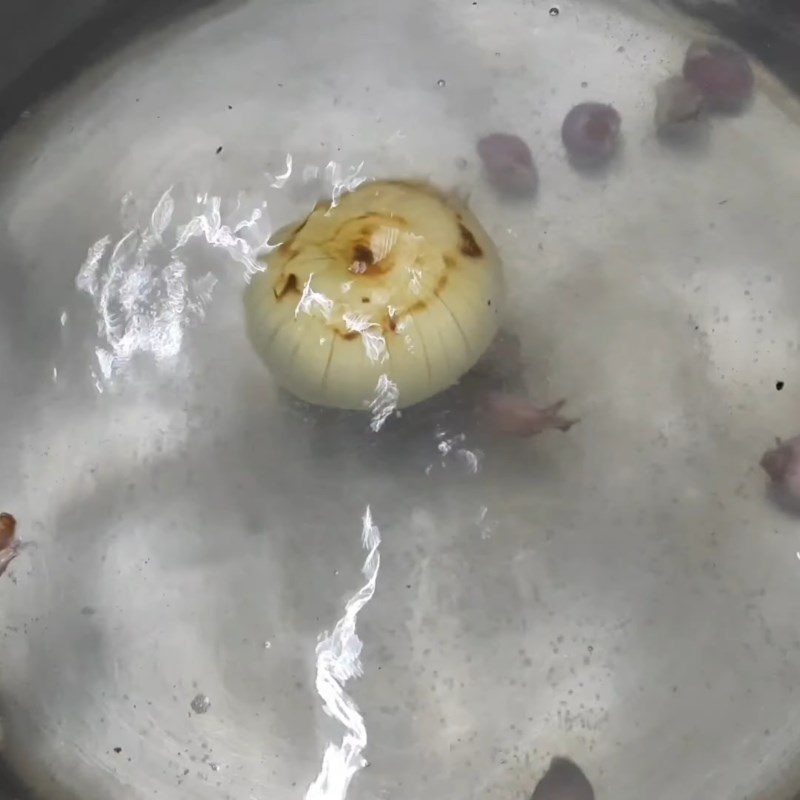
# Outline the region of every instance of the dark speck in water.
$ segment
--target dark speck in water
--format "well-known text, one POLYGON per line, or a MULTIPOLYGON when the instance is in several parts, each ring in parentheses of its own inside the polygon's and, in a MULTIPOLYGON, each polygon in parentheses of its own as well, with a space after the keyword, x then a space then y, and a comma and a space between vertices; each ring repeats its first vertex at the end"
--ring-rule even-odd
POLYGON ((229 104, 228 106, 228 110, 232 110, 233 108, 233 106, 229 104))
POLYGON ((559 8, 554 6, 550 8, 549 12, 550 16, 556 17, 560 14, 559 8))
POLYGON ((777 381, 776 384, 776 390, 781 391, 784 387, 785 384, 784 381, 777 381))
POLYGON ((118 746, 116 747, 113 748, 113 749, 116 754, 120 754, 122 752, 122 748, 118 746))
POLYGON ((222 151, 224 147, 220 146, 215 151, 218 156, 222 151))
POLYGON ((591 784, 581 769, 569 759, 561 757, 554 757, 547 771, 535 787, 530 800, 594 800, 595 795, 591 784))

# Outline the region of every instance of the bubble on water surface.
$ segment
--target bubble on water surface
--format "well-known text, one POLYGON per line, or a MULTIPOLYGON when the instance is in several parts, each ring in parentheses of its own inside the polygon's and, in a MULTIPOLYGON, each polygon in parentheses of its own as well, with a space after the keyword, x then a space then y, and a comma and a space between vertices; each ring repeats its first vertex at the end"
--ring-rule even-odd
POLYGON ((192 700, 190 704, 192 710, 197 714, 206 714, 210 709, 211 705, 211 701, 209 697, 199 692, 192 700))

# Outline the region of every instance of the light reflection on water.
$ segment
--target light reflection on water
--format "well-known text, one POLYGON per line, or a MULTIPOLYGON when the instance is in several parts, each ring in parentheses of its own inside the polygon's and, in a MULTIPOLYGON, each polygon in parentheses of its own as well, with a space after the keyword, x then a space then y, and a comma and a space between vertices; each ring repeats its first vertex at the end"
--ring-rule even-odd
MULTIPOLYGON (((281 242, 269 241, 274 229, 269 214, 269 190, 293 189, 292 179, 321 188, 323 175, 327 199, 335 207, 342 194, 364 183, 363 163, 347 168, 330 161, 324 168, 306 164, 299 176, 293 174, 293 156, 287 153, 285 173, 265 176, 268 186, 261 201, 241 193, 233 203, 203 192, 192 195, 184 188, 168 187, 146 218, 137 220, 135 197, 129 191, 121 200, 120 222, 132 226, 121 234, 107 234, 91 245, 75 279, 76 288, 91 297, 97 316, 96 370, 91 370, 98 393, 125 381, 133 360, 141 355, 168 370, 181 351, 185 332, 204 318, 218 282, 240 279, 243 284, 266 266, 262 258, 281 242), (232 264, 239 264, 238 273, 231 270, 232 264)), ((362 570, 366 583, 347 601, 344 614, 330 633, 323 633, 316 649, 316 689, 326 713, 345 728, 341 744, 330 742, 325 749, 320 772, 306 792, 306 800, 345 800, 352 777, 367 764, 362 754, 367 745, 367 728, 355 702, 346 692, 346 683, 362 675, 361 641, 356 632, 356 618, 375 592, 380 564, 380 531, 373 521, 369 506, 363 515, 362 546, 368 551, 362 570)), ((369 407, 371 432, 378 434, 397 408, 398 388, 386 374, 381 376, 369 407)), ((462 446, 466 436, 462 433, 447 438, 445 430, 436 431, 440 470, 446 468, 451 451, 466 464, 468 473, 478 473, 479 456, 462 446)), ((365 349, 378 360, 385 344, 375 342, 369 324, 351 326, 364 340, 365 349)), ((313 292, 309 278, 294 313, 306 313, 314 302, 325 304, 326 298, 313 292)), ((190 704, 196 714, 209 712, 212 700, 199 693, 190 704)))
POLYGON ((374 596, 380 564, 380 531, 373 522, 371 510, 368 506, 363 517, 362 546, 368 551, 362 570, 366 583, 346 604, 344 616, 339 620, 331 633, 323 636, 316 649, 317 659, 316 688, 323 701, 325 713, 340 722, 346 729, 340 745, 330 743, 325 751, 321 771, 306 793, 306 800, 345 800, 352 777, 367 764, 362 754, 367 744, 367 732, 363 717, 352 699, 343 690, 349 679, 360 677, 363 669, 361 659, 362 643, 356 632, 356 620, 358 613, 374 596))

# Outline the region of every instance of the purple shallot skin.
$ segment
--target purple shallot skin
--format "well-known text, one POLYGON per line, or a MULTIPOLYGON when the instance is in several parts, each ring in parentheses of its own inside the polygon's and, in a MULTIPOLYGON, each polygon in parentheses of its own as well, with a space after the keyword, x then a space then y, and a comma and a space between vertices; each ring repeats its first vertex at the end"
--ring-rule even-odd
POLYGON ((533 195, 538 188, 538 175, 529 146, 518 136, 505 133, 493 133, 477 141, 477 150, 489 180, 498 191, 509 196, 523 197, 533 195))
POLYGON ((7 513, 0 513, 0 577, 3 574, 9 565, 18 554, 19 546, 15 537, 16 521, 12 515, 7 513))
MULTIPOLYGON (((579 420, 562 416, 563 400, 550 405, 539 405, 532 400, 525 377, 527 370, 524 362, 520 337, 505 327, 499 331, 492 343, 477 363, 453 386, 419 407, 414 413, 405 413, 391 420, 392 426, 382 432, 384 437, 393 431, 402 438, 415 437, 419 434, 427 438, 434 422, 436 431, 475 437, 482 447, 489 449, 503 440, 527 439, 550 430, 568 431, 579 420)), ((332 427, 337 418, 330 416, 332 427)))
POLYGON ((520 338, 507 330, 501 330, 482 359, 461 381, 460 388, 477 428, 496 438, 529 438, 549 430, 568 431, 578 420, 564 417, 560 412, 566 401, 562 400, 546 407, 541 407, 530 400, 523 376, 525 371, 520 338))
POLYGON ((748 59, 742 52, 721 42, 693 42, 687 50, 683 70, 684 78, 696 86, 703 95, 709 107, 714 110, 726 112, 740 111, 752 96, 754 85, 754 75, 748 59))
POLYGON ((523 396, 503 392, 491 391, 483 397, 480 409, 481 421, 493 433, 500 436, 520 438, 529 438, 549 430, 568 431, 578 420, 564 417, 559 413, 567 401, 561 400, 549 406, 543 407, 538 406, 523 396))
POLYGON ((800 436, 796 436, 787 441, 780 443, 774 448, 765 452, 760 461, 760 465, 770 478, 773 485, 785 498, 795 504, 800 506, 800 436))
POLYGON ((10 564, 18 554, 19 548, 15 542, 0 551, 0 576, 2 576, 10 564))
POLYGON ((617 150, 619 143, 621 120, 619 113, 610 105, 597 102, 586 102, 577 105, 570 110, 564 120, 561 131, 563 143, 570 159, 577 166, 598 166, 607 162, 617 150))

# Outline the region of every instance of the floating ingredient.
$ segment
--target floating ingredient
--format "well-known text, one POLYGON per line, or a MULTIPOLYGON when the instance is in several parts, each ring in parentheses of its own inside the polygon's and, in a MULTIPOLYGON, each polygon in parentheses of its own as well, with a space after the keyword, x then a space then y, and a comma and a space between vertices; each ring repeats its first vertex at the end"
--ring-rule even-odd
POLYGON ((724 43, 711 41, 699 41, 691 44, 687 51, 683 69, 684 77, 696 86, 703 95, 710 109, 727 112, 736 112, 743 108, 752 95, 754 84, 754 75, 748 59, 742 52, 724 43))
POLYGON ((577 166, 598 166, 608 161, 618 149, 621 125, 621 116, 612 106, 596 102, 586 102, 575 106, 567 114, 562 125, 562 140, 571 161, 577 166))
POLYGON ((503 293, 502 269, 494 244, 473 214, 455 199, 426 183, 396 180, 365 183, 335 203, 320 203, 305 220, 286 229, 279 244, 267 257, 267 270, 255 277, 245 293, 246 326, 252 344, 280 386, 306 402, 340 409, 369 410, 371 406, 402 408, 421 402, 454 385, 481 357, 497 334, 503 293))
POLYGON ((513 196, 529 196, 534 194, 538 186, 538 175, 529 146, 517 135, 502 133, 493 133, 479 140, 477 144, 477 150, 482 162, 487 176, 492 185, 502 194, 513 196))
POLYGON ((655 88, 656 104, 654 118, 657 132, 662 135, 669 136, 681 134, 693 129, 701 117, 704 107, 704 96, 694 84, 679 76, 673 76, 659 83, 655 88))
POLYGON ((13 515, 4 512, 0 514, 0 575, 1 577, 9 565, 18 554, 19 550, 19 543, 15 536, 16 532, 16 520, 13 515))

